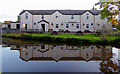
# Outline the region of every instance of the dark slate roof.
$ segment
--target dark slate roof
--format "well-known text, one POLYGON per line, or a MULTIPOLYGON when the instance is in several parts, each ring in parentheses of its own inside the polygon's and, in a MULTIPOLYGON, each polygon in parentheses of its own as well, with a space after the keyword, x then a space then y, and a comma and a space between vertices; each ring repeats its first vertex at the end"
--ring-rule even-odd
POLYGON ((49 22, 45 20, 42 20, 37 23, 44 22, 49 23, 49 22))
POLYGON ((10 22, 13 23, 21 23, 19 22, 10 22))
POLYGON ((30 12, 32 15, 50 15, 57 11, 59 11, 61 14, 66 15, 81 15, 87 11, 88 11, 94 15, 98 15, 100 12, 100 10, 23 10, 20 14, 20 15, 24 13, 26 11, 30 12))

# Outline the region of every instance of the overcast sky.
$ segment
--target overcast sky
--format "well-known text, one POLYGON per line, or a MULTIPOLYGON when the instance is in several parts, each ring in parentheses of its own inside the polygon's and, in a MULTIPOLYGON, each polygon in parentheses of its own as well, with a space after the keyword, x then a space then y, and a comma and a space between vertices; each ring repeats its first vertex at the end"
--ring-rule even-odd
MULTIPOLYGON (((87 10, 92 9, 93 5, 98 2, 100 1, 98 0, 1 0, 0 3, 0 22, 2 22, 6 20, 10 20, 15 21, 17 20, 17 15, 19 15, 19 13, 23 10, 29 10, 27 9, 32 10, 39 10, 43 9, 41 10, 50 9, 67 9, 82 10, 87 10)), ((98 6, 97 7, 98 9, 98 6)))

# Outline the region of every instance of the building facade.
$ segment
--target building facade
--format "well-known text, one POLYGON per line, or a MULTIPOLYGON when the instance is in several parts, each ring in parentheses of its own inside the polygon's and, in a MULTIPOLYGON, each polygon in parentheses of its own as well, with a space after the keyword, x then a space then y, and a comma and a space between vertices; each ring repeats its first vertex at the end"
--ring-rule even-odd
POLYGON ((20 29, 23 30, 40 30, 46 32, 51 31, 49 30, 56 31, 68 31, 73 32, 80 31, 84 32, 85 31, 89 31, 94 32, 103 28, 104 27, 107 29, 105 30, 110 30, 112 29, 112 25, 110 25, 107 23, 107 19, 102 20, 101 18, 100 20, 100 10, 23 10, 20 14, 20 29))

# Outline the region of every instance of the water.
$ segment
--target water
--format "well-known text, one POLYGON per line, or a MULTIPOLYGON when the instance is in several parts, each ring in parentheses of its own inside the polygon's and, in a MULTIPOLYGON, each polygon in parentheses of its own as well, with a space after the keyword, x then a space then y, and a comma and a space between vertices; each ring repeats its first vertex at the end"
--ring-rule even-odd
POLYGON ((100 45, 78 46, 74 46, 62 44, 63 45, 50 44, 40 43, 36 41, 30 41, 20 40, 4 38, 3 37, 2 55, 2 71, 5 72, 106 72, 111 70, 113 72, 118 72, 116 71, 120 70, 119 65, 119 61, 118 61, 120 58, 118 54, 118 52, 120 52, 119 48, 113 47, 109 45, 107 46, 100 45), (117 69, 114 69, 114 65, 115 65, 117 69))

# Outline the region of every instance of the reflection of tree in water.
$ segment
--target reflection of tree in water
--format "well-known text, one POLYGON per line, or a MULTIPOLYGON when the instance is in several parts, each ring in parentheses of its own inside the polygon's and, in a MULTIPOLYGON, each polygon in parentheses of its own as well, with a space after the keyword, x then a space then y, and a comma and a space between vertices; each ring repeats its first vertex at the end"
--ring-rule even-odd
POLYGON ((109 60, 103 61, 100 63, 100 71, 103 72, 120 72, 120 66, 114 63, 112 60, 108 59, 109 60))
POLYGON ((109 59, 105 59, 104 57, 107 55, 110 56, 105 52, 107 52, 105 48, 106 47, 103 47, 102 52, 102 58, 103 56, 102 62, 100 64, 100 68, 99 68, 101 72, 120 72, 120 66, 117 64, 113 62, 113 59, 112 61, 109 57, 109 59))

